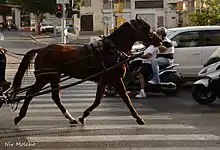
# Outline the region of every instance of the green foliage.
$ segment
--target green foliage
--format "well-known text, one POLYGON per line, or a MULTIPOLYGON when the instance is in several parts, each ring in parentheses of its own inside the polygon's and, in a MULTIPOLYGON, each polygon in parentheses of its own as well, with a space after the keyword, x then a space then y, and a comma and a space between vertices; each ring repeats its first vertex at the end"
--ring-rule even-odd
POLYGON ((190 25, 202 26, 203 25, 215 25, 220 23, 220 0, 210 0, 210 3, 206 5, 208 6, 204 8, 201 8, 201 10, 195 10, 190 13, 186 16, 187 20, 187 24, 190 25))
MULTIPOLYGON (((1 7, 0 10, 0 15, 9 15, 10 13, 10 8, 5 7, 1 7)), ((6 4, 6 0, 0 0, 0 4, 6 4)))
POLYGON ((85 0, 74 0, 75 7, 73 8, 78 9, 79 9, 82 4, 85 0))
POLYGON ((43 13, 48 13, 52 14, 55 13, 56 9, 56 0, 21 0, 21 3, 24 10, 29 12, 32 13, 36 14, 43 13))

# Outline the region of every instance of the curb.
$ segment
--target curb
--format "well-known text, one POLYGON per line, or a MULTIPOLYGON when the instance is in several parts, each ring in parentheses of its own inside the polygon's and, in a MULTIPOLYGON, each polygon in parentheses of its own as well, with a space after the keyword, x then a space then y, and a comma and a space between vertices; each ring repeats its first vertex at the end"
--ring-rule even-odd
MULTIPOLYGON (((51 44, 48 42, 44 42, 37 40, 39 39, 30 34, 26 33, 22 33, 23 35, 29 37, 35 41, 37 43, 42 45, 46 45, 44 46, 51 44)), ((77 40, 90 39, 91 35, 88 39, 88 37, 80 37, 79 39, 79 36, 77 40)), ((72 44, 76 46, 81 46, 83 45, 76 43, 78 44, 76 44, 69 42, 72 44)), ((71 33, 67 33, 71 35, 69 36, 75 36, 75 35, 71 33)), ((82 44, 86 44, 88 43, 84 43, 82 44)))
POLYGON ((31 34, 23 33, 21 33, 25 36, 27 36, 34 40, 36 43, 43 45, 47 45, 50 44, 46 42, 42 42, 40 41, 32 35, 31 34))
POLYGON ((40 44, 44 45, 48 45, 50 43, 44 42, 42 42, 37 39, 37 38, 30 34, 29 37, 30 37, 35 41, 40 44))

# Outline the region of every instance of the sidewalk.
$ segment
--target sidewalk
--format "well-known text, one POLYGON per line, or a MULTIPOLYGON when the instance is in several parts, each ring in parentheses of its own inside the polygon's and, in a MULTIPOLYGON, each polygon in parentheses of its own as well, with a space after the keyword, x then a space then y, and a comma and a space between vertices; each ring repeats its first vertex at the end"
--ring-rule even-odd
MULTIPOLYGON (((61 43, 61 37, 56 37, 53 35, 34 35, 31 33, 23 33, 24 36, 28 36, 30 37, 38 43, 41 44, 45 45, 52 44, 61 43)), ((90 42, 90 38, 94 36, 95 35, 80 35, 77 40, 76 37, 74 34, 68 33, 67 43, 73 44, 76 45, 88 44, 90 42)))

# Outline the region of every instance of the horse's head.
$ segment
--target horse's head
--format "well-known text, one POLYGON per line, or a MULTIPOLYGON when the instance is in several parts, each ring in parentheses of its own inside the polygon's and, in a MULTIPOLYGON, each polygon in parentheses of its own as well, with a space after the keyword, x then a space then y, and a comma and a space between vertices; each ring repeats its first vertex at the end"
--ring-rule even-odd
POLYGON ((135 31, 135 35, 136 41, 140 41, 143 42, 144 45, 149 46, 151 44, 155 46, 156 47, 157 47, 162 44, 162 40, 152 29, 149 24, 144 21, 144 20, 139 17, 136 16, 136 19, 130 21, 132 26, 133 27, 135 31))

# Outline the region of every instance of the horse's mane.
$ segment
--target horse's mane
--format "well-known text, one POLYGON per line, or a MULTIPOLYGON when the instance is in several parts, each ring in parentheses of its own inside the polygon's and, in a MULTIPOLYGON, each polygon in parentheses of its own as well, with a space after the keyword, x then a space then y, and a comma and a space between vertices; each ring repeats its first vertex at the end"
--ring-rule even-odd
POLYGON ((119 34, 120 33, 121 33, 126 29, 130 28, 131 26, 129 22, 126 22, 124 23, 115 31, 108 36, 108 38, 114 37, 115 36, 119 34))
POLYGON ((135 37, 133 36, 135 36, 134 31, 135 31, 131 25, 131 23, 130 22, 126 22, 122 24, 117 30, 110 34, 107 38, 111 40, 116 46, 126 53, 130 50, 133 45, 135 41, 135 37))

